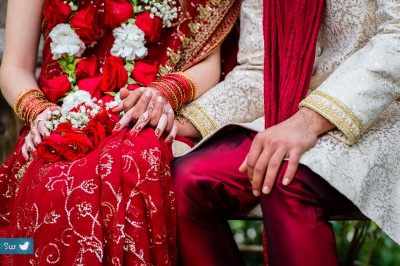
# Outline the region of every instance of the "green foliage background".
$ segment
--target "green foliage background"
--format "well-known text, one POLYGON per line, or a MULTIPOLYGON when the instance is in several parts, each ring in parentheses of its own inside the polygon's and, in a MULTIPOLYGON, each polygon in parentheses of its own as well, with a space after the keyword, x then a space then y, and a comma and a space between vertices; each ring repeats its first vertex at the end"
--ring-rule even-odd
MULTIPOLYGON (((335 233, 338 251, 340 265, 345 266, 355 265, 360 266, 374 265, 379 266, 385 266, 400 265, 400 246, 389 238, 383 231, 378 228, 376 224, 370 221, 331 221, 335 233)), ((231 220, 229 222, 236 241, 242 249, 243 256, 248 266, 259 266, 264 265, 262 254, 262 222, 250 220, 231 220)))

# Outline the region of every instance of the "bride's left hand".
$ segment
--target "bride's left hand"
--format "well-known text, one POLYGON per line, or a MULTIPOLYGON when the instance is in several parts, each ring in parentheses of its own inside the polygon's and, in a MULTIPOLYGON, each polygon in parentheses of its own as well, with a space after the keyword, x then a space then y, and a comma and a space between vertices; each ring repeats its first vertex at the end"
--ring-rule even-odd
POLYGON ((25 138, 25 142, 23 146, 22 147, 22 154, 27 161, 29 157, 29 153, 31 153, 35 155, 37 151, 36 146, 41 142, 43 138, 48 136, 50 135, 50 131, 46 127, 44 122, 47 120, 47 116, 49 111, 59 110, 61 108, 59 107, 53 106, 46 109, 36 117, 34 121, 31 123, 29 132, 28 133, 25 138))

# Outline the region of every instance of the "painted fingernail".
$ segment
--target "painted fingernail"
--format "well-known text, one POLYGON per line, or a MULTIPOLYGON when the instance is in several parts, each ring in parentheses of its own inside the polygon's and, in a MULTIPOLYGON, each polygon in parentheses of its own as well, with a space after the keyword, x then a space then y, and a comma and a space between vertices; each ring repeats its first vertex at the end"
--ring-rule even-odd
POLYGON ((151 95, 151 91, 145 91, 144 95, 148 97, 151 95))
POLYGON ((130 134, 132 137, 136 137, 138 134, 139 133, 135 130, 133 128, 130 132, 130 134))
POLYGON ((173 137, 169 137, 165 140, 166 142, 167 143, 172 143, 174 139, 173 137))
POLYGON ((270 190, 268 186, 264 185, 266 186, 263 186, 262 190, 263 194, 269 194, 270 190))
POLYGON ((284 178, 282 182, 283 185, 288 185, 290 182, 289 178, 284 178))
POLYGON ((155 133, 156 137, 159 138, 160 136, 161 130, 158 128, 156 128, 155 133))
POLYGON ((112 133, 112 137, 113 136, 119 135, 118 134, 120 131, 114 129, 112 133))
POLYGON ((138 125, 134 127, 135 132, 136 131, 138 131, 142 130, 142 126, 138 126, 138 125))
POLYGON ((158 102, 163 102, 163 100, 164 100, 162 96, 158 96, 157 99, 158 102))
POLYGON ((257 190, 253 190, 253 195, 257 197, 260 196, 260 192, 257 190))

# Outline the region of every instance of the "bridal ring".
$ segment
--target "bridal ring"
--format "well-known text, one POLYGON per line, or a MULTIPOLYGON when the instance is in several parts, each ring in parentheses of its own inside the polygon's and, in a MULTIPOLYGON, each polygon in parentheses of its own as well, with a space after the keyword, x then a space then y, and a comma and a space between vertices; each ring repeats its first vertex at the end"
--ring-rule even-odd
POLYGON ((36 127, 37 127, 40 122, 41 121, 45 121, 45 119, 41 118, 37 118, 39 119, 36 119, 34 123, 36 127))

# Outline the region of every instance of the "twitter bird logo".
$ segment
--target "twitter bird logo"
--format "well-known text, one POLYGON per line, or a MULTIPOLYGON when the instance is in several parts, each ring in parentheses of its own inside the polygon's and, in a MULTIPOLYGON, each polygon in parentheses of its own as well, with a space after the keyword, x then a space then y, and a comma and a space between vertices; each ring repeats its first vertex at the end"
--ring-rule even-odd
POLYGON ((19 244, 19 248, 24 251, 25 251, 29 248, 29 244, 30 244, 27 240, 25 243, 21 245, 22 244, 19 244))

